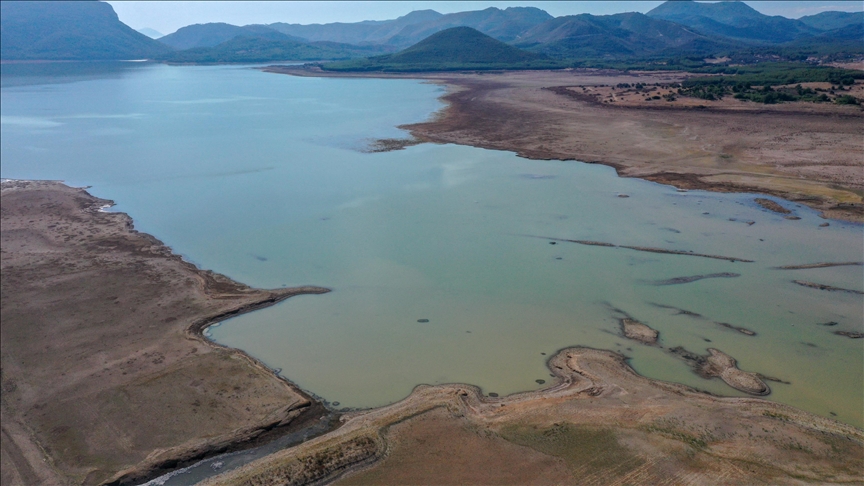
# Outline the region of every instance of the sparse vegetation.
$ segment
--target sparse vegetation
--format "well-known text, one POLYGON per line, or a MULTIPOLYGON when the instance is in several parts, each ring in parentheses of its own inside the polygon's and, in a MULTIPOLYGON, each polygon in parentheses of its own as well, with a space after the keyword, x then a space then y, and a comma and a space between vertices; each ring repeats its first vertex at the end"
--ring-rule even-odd
MULTIPOLYGON (((802 87, 801 83, 826 82, 839 87, 854 85, 855 81, 864 78, 864 72, 831 67, 808 67, 798 64, 776 63, 767 63, 758 66, 738 67, 721 67, 715 69, 724 75, 719 76, 692 78, 681 83, 679 95, 708 100, 718 100, 730 95, 737 99, 769 104, 792 101, 827 102, 833 100, 825 93, 809 88, 802 87)), ((833 98, 834 102, 840 104, 857 104, 861 101, 848 94, 833 98)))
POLYGON ((542 453, 561 458, 572 468, 593 473, 600 473, 612 476, 622 475, 642 465, 645 461, 620 444, 613 430, 574 425, 566 423, 554 423, 552 427, 543 429, 529 426, 511 426, 501 431, 502 438, 511 442, 534 449, 542 453))

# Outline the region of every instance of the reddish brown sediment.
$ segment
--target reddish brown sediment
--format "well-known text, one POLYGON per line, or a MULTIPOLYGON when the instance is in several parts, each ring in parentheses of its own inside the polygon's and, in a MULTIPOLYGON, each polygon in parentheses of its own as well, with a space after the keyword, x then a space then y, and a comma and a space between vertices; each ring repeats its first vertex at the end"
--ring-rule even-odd
POLYGON ((626 338, 638 341, 644 344, 653 345, 657 343, 659 332, 644 324, 631 318, 621 318, 620 323, 622 333, 626 338))
POLYGON ((685 360, 699 376, 707 379, 714 378, 719 378, 731 387, 753 395, 770 395, 770 388, 763 382, 758 373, 746 372, 739 369, 735 359, 722 351, 712 348, 708 348, 709 354, 704 356, 693 353, 679 346, 668 350, 673 354, 685 360))
POLYGON ((709 274, 679 277, 676 277, 669 279, 654 281, 651 282, 652 285, 662 286, 671 285, 676 285, 690 283, 704 279, 717 278, 735 278, 740 276, 740 274, 727 272, 720 273, 709 274))
POLYGON ((859 339, 864 338, 864 333, 851 331, 835 331, 834 334, 846 337, 853 339, 859 339))
POLYGON ((795 265, 790 265, 774 267, 778 269, 789 270, 805 269, 824 268, 839 266, 860 266, 864 265, 864 262, 822 262, 820 263, 807 264, 795 265))
POLYGON ((697 313, 676 307, 652 302, 649 303, 660 308, 675 310, 677 315, 685 315, 692 318, 710 322, 721 327, 739 332, 749 336, 756 336, 757 333, 744 327, 738 326, 723 322, 713 321, 697 313))
MULTIPOLYGON (((679 255, 724 260, 732 262, 741 262, 752 263, 753 260, 717 255, 703 254, 690 251, 638 246, 618 245, 612 243, 588 240, 580 240, 559 238, 533 235, 522 235, 529 237, 555 241, 574 243, 583 245, 608 247, 630 249, 630 250, 662 254, 679 255)), ((713 276, 730 276, 738 274, 715 274, 713 276)), ((701 278, 711 278, 702 275, 701 278)))
POLYGON ((852 293, 859 294, 864 294, 864 292, 858 290, 842 288, 829 285, 806 281, 798 280, 793 280, 793 282, 801 286, 827 291, 840 292, 852 293))
POLYGON ((764 208, 777 213, 782 214, 790 214, 791 211, 776 202, 769 199, 763 198, 755 198, 754 201, 758 204, 764 208))
POLYGON ((417 145, 424 142, 413 138, 408 138, 404 139, 378 139, 371 142, 369 146, 365 151, 371 153, 377 153, 401 150, 411 146, 417 145))

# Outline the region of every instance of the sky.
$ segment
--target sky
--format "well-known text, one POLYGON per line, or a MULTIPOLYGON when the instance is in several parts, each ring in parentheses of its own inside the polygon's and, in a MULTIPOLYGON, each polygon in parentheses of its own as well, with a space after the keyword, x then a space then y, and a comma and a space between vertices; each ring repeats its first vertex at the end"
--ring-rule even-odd
MULTIPOLYGON (((264 1, 118 1, 109 1, 121 20, 134 29, 151 28, 167 35, 184 26, 197 23, 224 22, 236 25, 263 24, 278 22, 303 24, 393 19, 415 10, 432 9, 444 14, 463 11, 480 10, 491 7, 533 6, 544 10, 555 17, 584 13, 603 15, 625 12, 647 12, 663 2, 659 1, 460 1, 264 1)), ((794 18, 830 10, 853 11, 864 11, 864 1, 829 1, 745 1, 753 8, 767 15, 779 15, 794 18)))

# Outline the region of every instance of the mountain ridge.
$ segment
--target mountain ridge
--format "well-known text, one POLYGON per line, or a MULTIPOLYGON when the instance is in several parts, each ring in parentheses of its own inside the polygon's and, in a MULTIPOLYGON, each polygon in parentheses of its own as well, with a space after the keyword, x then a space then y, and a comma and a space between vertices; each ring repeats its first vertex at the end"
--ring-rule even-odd
POLYGON ((274 40, 301 42, 308 42, 307 39, 289 35, 275 30, 267 26, 255 24, 243 26, 221 23, 215 23, 195 24, 183 27, 171 34, 161 37, 158 41, 176 50, 181 50, 206 47, 213 47, 237 37, 251 37, 274 40))
POLYGON ((762 14, 741 1, 728 1, 712 3, 697 2, 690 0, 670 0, 645 13, 649 17, 678 23, 696 30, 703 34, 718 36, 741 41, 775 44, 783 43, 818 34, 820 31, 800 21, 780 16, 770 16, 762 14))
POLYGON ((497 40, 470 27, 460 26, 443 30, 429 36, 416 44, 396 53, 372 57, 357 61, 321 65, 321 69, 339 71, 415 71, 477 69, 490 69, 503 66, 509 67, 516 66, 530 68, 533 62, 543 62, 547 60, 545 55, 522 50, 497 40))
POLYGON ((65 2, 43 1, 33 1, 19 2, 1 1, 0 6, 0 60, 75 60, 79 59, 102 60, 140 59, 152 57, 168 51, 167 47, 122 23, 109 3, 94 1, 65 2))
POLYGON ((534 28, 525 34, 522 42, 514 45, 537 51, 558 58, 651 56, 676 49, 680 52, 692 54, 707 54, 727 47, 722 41, 705 36, 676 23, 652 18, 640 13, 631 12, 604 16, 595 16, 588 14, 558 17, 534 28))
POLYGON ((732 56, 738 62, 755 62, 771 58, 804 60, 814 56, 829 60, 844 59, 864 53, 864 12, 825 12, 796 20, 762 14, 740 1, 708 3, 685 0, 667 1, 645 14, 632 12, 609 15, 584 14, 556 17, 534 7, 490 8, 445 14, 430 10, 419 10, 391 20, 306 25, 279 23, 238 26, 225 23, 193 24, 155 41, 121 23, 110 4, 93 0, 76 2, 2 2, 2 60, 49 60, 150 59, 183 62, 259 62, 283 60, 342 60, 390 53, 413 46, 437 33, 456 27, 467 27, 510 45, 555 59, 582 62, 652 61, 662 58, 698 62, 699 58, 732 56))

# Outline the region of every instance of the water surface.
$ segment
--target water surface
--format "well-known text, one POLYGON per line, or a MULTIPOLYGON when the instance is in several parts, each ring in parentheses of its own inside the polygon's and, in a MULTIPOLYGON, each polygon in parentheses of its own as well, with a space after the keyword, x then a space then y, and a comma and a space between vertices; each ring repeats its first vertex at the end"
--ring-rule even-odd
POLYGON ((833 221, 828 228, 812 210, 781 201, 803 219, 788 221, 753 204, 754 195, 687 192, 640 180, 618 178, 611 168, 574 162, 528 161, 509 153, 452 145, 421 145, 390 153, 362 153, 372 139, 405 136, 394 126, 423 120, 440 107, 438 86, 410 80, 293 78, 240 67, 179 67, 119 64, 97 69, 66 63, 63 70, 2 66, 2 178, 62 179, 73 185, 90 185, 92 194, 118 201, 115 209, 130 213, 138 229, 155 235, 191 261, 256 287, 274 287, 313 284, 334 289, 329 295, 295 297, 282 304, 233 319, 207 331, 218 342, 246 350, 309 391, 341 407, 372 407, 402 399, 419 383, 468 382, 500 395, 542 387, 536 380, 549 380, 544 360, 562 347, 582 345, 621 351, 640 373, 726 395, 742 395, 718 380, 702 380, 664 349, 680 345, 699 354, 714 346, 737 358, 741 368, 792 382, 772 384, 772 399, 861 426, 864 422, 864 352, 861 341, 835 335, 833 330, 863 331, 862 296, 851 293, 818 291, 793 284, 795 278, 863 291, 862 266, 782 271, 773 266, 863 259, 862 227, 833 221), (548 241, 534 236, 592 240, 732 256, 756 261, 744 263, 548 241), (620 310, 659 330, 663 349, 643 346, 619 337, 620 310), (652 285, 660 279, 726 272, 740 277, 707 279, 681 285, 652 285), (718 321, 756 331, 754 338, 723 327, 718 321), (701 314, 699 319, 668 307, 701 314))

